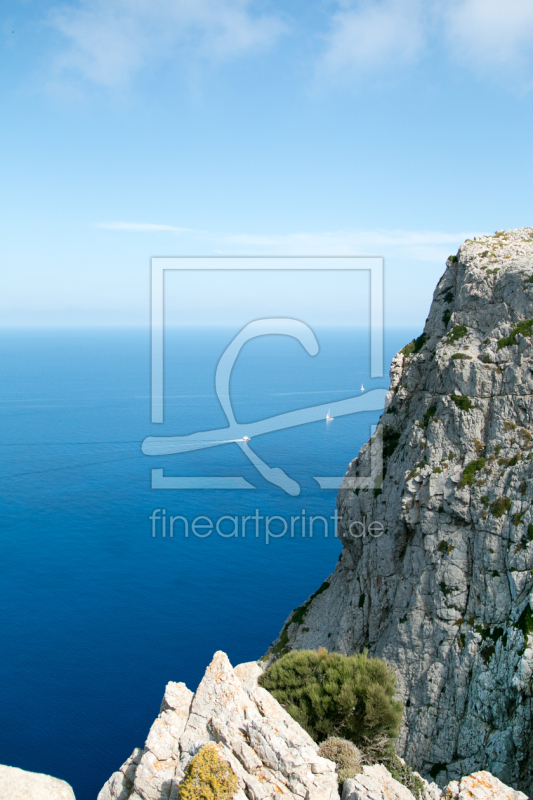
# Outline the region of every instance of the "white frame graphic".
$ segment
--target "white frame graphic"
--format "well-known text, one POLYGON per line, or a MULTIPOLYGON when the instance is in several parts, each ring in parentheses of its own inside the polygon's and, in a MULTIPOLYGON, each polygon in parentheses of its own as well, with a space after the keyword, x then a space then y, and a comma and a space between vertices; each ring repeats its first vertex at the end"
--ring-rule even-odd
MULTIPOLYGON (((179 257, 153 257, 151 261, 151 421, 156 424, 164 422, 164 295, 165 273, 170 270, 218 270, 225 271, 246 270, 351 271, 368 271, 370 275, 370 345, 371 377, 384 377, 384 258, 378 256, 183 256, 179 257)), ((152 489, 253 489, 256 488, 242 477, 165 476, 162 469, 152 469, 152 489)), ((344 477, 314 477, 322 489, 339 489, 344 477)), ((356 479, 366 486, 367 479, 356 479)), ((266 474, 259 465, 255 463, 261 473, 266 474)), ((273 472, 269 467, 261 462, 264 468, 273 472)), ((373 463, 372 474, 376 472, 373 463)))

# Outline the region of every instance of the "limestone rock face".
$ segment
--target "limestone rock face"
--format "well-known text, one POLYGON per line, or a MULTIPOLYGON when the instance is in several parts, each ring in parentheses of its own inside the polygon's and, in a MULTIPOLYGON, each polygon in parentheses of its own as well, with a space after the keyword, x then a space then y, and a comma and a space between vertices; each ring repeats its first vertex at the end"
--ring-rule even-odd
POLYGON ((343 787, 342 800, 414 800, 413 794, 404 786, 393 778, 385 767, 379 764, 371 766, 365 766, 361 775, 357 775, 355 779, 351 779, 344 782, 343 787))
MULTIPOLYGON (((421 800, 528 800, 525 794, 513 790, 486 771, 482 771, 464 778, 459 782, 453 781, 441 792, 435 784, 424 783, 421 800)), ((344 782, 342 796, 342 800, 415 800, 414 795, 404 786, 393 778, 385 767, 381 765, 363 767, 363 774, 344 782)))
POLYGON ((506 783, 531 790, 533 638, 533 460, 533 351, 531 322, 533 318, 533 227, 468 240, 448 263, 436 289, 423 335, 393 359, 390 390, 374 442, 383 442, 385 478, 368 489, 354 487, 349 479, 370 475, 372 439, 351 464, 338 496, 339 532, 345 549, 328 585, 306 607, 302 624, 287 622, 276 650, 322 647, 350 654, 368 648, 371 654, 385 659, 396 669, 399 695, 406 707, 398 750, 408 763, 423 774, 435 776, 440 785, 486 767, 506 783), (382 523, 384 535, 368 535, 370 522, 382 523))
POLYGON ((149 733, 143 750, 137 749, 119 770, 113 774, 98 795, 99 800, 177 800, 179 788, 189 762, 201 746, 209 742, 215 743, 220 757, 229 763, 238 778, 239 788, 233 800, 338 800, 337 778, 334 763, 318 756, 318 747, 308 735, 256 681, 263 670, 256 662, 240 665, 233 669, 225 653, 217 652, 208 668, 195 695, 183 683, 168 683, 160 712, 149 733))
POLYGON ((527 800, 526 794, 509 788, 496 778, 486 771, 481 771, 464 778, 457 782, 453 782, 448 785, 443 794, 443 800, 492 800, 492 798, 498 798, 498 800, 527 800))
POLYGON ((12 767, 0 765, 0 800, 75 800, 74 792, 69 784, 62 780, 43 774, 35 773, 12 767))

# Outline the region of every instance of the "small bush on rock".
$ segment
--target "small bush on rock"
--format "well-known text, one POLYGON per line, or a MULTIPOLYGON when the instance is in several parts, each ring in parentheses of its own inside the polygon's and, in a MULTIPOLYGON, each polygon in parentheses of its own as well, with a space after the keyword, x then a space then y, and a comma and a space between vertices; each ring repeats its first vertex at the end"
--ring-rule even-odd
POLYGON ((474 407, 470 400, 470 397, 452 394, 450 397, 459 408, 464 411, 469 411, 474 407))
POLYGON ((321 648, 317 651, 292 651, 271 665, 260 678, 259 682, 317 742, 321 742, 331 736, 342 737, 365 749, 375 743, 379 743, 381 752, 392 752, 392 741, 397 737, 403 709, 402 704, 394 699, 395 689, 395 674, 384 661, 361 654, 346 656, 321 648))
POLYGON ((190 762, 186 770, 184 779, 179 788, 179 800, 231 800, 238 788, 237 778, 229 765, 219 757, 215 746, 208 744, 200 749, 190 762))
POLYGON ((485 458, 481 457, 480 459, 472 461, 465 467, 462 477, 459 484, 460 487, 468 486, 472 486, 474 484, 476 473, 484 468, 486 464, 485 458))
POLYGON ((411 767, 408 765, 395 754, 385 761, 384 764, 391 774, 393 778, 404 785, 414 796, 418 800, 424 796, 424 785, 419 775, 413 771, 411 767))
POLYGON ((354 778, 356 774, 361 772, 361 754, 358 748, 350 741, 336 737, 329 737, 319 746, 319 755, 334 762, 337 767, 338 782, 341 784, 347 779, 354 778))

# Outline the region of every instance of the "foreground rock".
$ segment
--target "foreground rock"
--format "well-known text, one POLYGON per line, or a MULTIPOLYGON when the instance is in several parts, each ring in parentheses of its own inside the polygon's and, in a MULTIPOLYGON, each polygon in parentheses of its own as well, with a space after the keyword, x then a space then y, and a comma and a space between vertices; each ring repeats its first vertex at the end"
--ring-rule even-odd
MULTIPOLYGON (((413 794, 404 786, 393 778, 383 765, 364 766, 362 774, 353 779, 345 781, 343 785, 342 800, 415 800, 413 794)), ((423 800, 441 800, 441 791, 434 785, 430 788, 426 783, 426 792, 423 800)))
POLYGON ((160 712, 149 733, 143 750, 137 748, 118 772, 114 773, 98 795, 98 800, 161 800, 168 798, 175 800, 188 763, 201 746, 209 742, 215 742, 220 757, 229 763, 238 778, 239 788, 234 800, 338 800, 337 780, 334 763, 318 756, 316 744, 282 708, 267 691, 257 685, 257 679, 262 671, 256 662, 240 665, 233 669, 225 653, 216 652, 195 695, 182 683, 168 683, 160 712))
POLYGON ((500 800, 528 800, 525 794, 507 787, 503 783, 486 771, 481 771, 462 779, 458 782, 451 782, 443 793, 443 800, 492 800, 492 798, 500 800))
MULTIPOLYGON (((420 800, 528 800, 525 794, 513 790, 486 771, 482 771, 464 778, 459 782, 451 782, 442 792, 434 783, 430 784, 423 780, 424 788, 420 800)), ((393 778, 383 765, 363 766, 363 773, 355 778, 344 782, 342 794, 342 800, 416 800, 413 794, 404 786, 393 778)))
POLYGON ((384 658, 396 669, 399 694, 406 708, 398 752, 422 774, 434 776, 440 785, 486 767, 504 781, 532 793, 533 695, 533 511, 533 348, 529 321, 533 321, 533 227, 467 241, 449 263, 436 289, 423 336, 393 360, 386 412, 381 418, 375 442, 383 441, 386 472, 382 486, 354 487, 349 480, 370 475, 371 442, 364 446, 351 465, 338 496, 339 530, 344 546, 341 560, 320 593, 302 607, 296 624, 289 618, 274 650, 324 648, 350 654, 368 648, 371 655, 384 658), (385 532, 379 539, 368 535, 368 524, 380 521, 385 532), (359 537, 364 522, 367 533, 359 537))
POLYGON ((12 767, 0 765, 0 800, 75 800, 74 792, 69 784, 62 780, 43 774, 35 773, 12 767))

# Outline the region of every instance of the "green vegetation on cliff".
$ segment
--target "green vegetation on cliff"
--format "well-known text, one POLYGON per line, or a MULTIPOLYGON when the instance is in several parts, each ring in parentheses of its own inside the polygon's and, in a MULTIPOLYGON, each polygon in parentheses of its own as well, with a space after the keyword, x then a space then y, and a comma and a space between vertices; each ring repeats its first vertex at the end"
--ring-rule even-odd
POLYGON ((392 742, 397 737, 403 710, 402 704, 393 698, 396 690, 394 673, 384 661, 361 654, 346 656, 321 648, 317 651, 292 651, 270 666, 258 681, 316 741, 320 742, 331 736, 344 737, 363 749, 376 747, 383 755, 393 752, 392 742))

